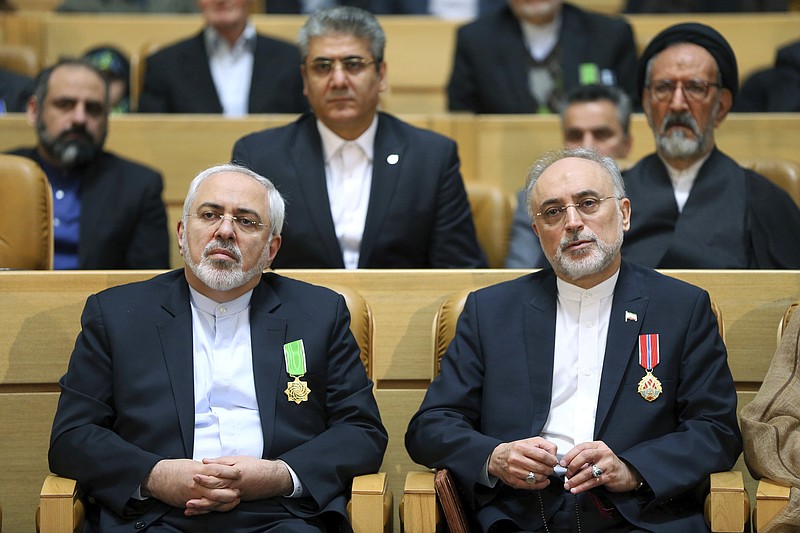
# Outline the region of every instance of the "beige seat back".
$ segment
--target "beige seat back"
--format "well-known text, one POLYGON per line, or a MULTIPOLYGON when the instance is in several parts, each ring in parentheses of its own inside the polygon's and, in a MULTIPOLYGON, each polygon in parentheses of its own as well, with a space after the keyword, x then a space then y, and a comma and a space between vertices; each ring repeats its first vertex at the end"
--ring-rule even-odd
POLYGON ((44 270, 53 269, 53 234, 52 193, 47 177, 38 165, 28 158, 2 154, 0 158, 0 194, 4 200, 4 213, 0 220, 0 268, 44 270))

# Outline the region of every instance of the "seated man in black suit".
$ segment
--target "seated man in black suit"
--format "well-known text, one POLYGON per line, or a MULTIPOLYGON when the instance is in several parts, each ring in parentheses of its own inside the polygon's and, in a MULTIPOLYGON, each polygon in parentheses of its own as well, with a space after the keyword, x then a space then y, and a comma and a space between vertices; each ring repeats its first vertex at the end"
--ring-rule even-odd
POLYGON ((275 263, 275 268, 473 268, 487 266, 478 242, 460 170, 456 144, 451 139, 412 126, 378 110, 380 92, 387 88, 386 65, 383 59, 385 35, 373 14, 354 7, 338 7, 316 12, 305 23, 298 37, 303 60, 304 91, 313 110, 289 125, 248 135, 235 143, 232 160, 269 176, 287 200, 287 243, 275 263))
MULTIPOLYGON (((632 145, 632 138, 630 134, 630 121, 632 109, 631 99, 618 87, 595 84, 575 87, 566 97, 566 105, 561 114, 561 128, 564 145, 571 148, 583 147, 596 149, 601 155, 609 156, 618 161, 627 157, 632 145)), ((525 187, 517 193, 518 204, 513 219, 510 236, 508 253, 505 264, 505 268, 545 268, 548 264, 532 226, 525 187)))
POLYGON ((378 471, 388 441, 356 341, 349 330, 350 316, 343 297, 333 291, 262 271, 268 268, 282 245, 284 201, 268 179, 235 165, 223 165, 201 172, 191 183, 176 234, 186 266, 146 281, 109 289, 87 299, 81 329, 64 378, 51 438, 49 461, 52 472, 76 479, 83 491, 97 503, 87 513, 95 530, 246 532, 287 531, 306 532, 351 531, 345 508, 353 476, 378 471))
POLYGON ((0 114, 24 112, 26 108, 28 99, 31 95, 33 91, 33 80, 25 76, 4 69, 0 69, 0 114))
POLYGON ((633 97, 635 83, 636 49, 631 26, 623 20, 585 11, 561 0, 508 0, 508 5, 458 29, 453 69, 448 86, 448 106, 450 111, 470 111, 476 113, 553 113, 560 112, 564 94, 579 84, 600 83, 620 86, 633 97))
POLYGON ((624 174, 628 194, 636 208, 623 249, 623 256, 629 261, 654 268, 779 269, 800 269, 800 247, 787 244, 795 242, 800 234, 800 210, 788 194, 761 175, 740 166, 715 146, 715 129, 722 124, 738 94, 738 72, 734 52, 724 37, 711 27, 696 23, 684 23, 667 28, 653 38, 640 59, 638 70, 638 85, 647 119, 655 137, 656 153, 645 157, 624 174))
POLYGON ((158 51, 147 58, 143 87, 138 110, 147 113, 220 113, 233 117, 256 113, 300 113, 306 109, 299 70, 300 58, 296 48, 288 43, 258 34, 248 19, 253 0, 232 0, 224 2, 213 0, 197 0, 206 24, 205 29, 195 36, 158 51))
POLYGON ((510 532, 638 532, 679 533, 707 531, 703 515, 703 493, 711 473, 731 469, 743 447, 736 416, 737 397, 724 346, 707 291, 623 260, 620 250, 635 208, 625 195, 624 182, 613 160, 583 148, 547 154, 533 165, 527 183, 536 232, 552 267, 469 294, 454 335, 441 362, 441 372, 431 385, 405 436, 410 458, 430 468, 448 468, 465 494, 481 531, 510 532))
POLYGON ((9 153, 25 156, 37 162, 46 173, 53 191, 53 204, 55 245, 54 265, 56 269, 161 269, 169 267, 169 246, 166 211, 161 198, 163 183, 161 175, 154 170, 103 150, 108 127, 109 97, 107 81, 100 71, 84 60, 67 59, 42 71, 36 80, 34 94, 29 100, 27 109, 28 121, 36 130, 38 141, 37 147, 18 149, 9 153))

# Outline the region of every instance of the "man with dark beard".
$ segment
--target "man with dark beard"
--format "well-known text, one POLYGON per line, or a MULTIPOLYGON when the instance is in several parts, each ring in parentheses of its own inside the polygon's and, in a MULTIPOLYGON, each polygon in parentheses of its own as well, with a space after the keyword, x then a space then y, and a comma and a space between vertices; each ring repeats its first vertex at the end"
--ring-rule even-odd
POLYGON ((623 256, 629 261, 656 268, 783 269, 800 269, 800 246, 792 245, 800 232, 800 211, 787 193, 762 176, 743 168, 715 147, 714 131, 723 121, 737 96, 738 76, 735 56, 728 42, 713 28, 698 23, 686 23, 669 27, 653 38, 640 59, 638 70, 638 85, 648 122, 654 134, 657 153, 646 157, 624 174, 628 195, 636 209, 623 249, 623 256))
POLYGON ((87 299, 81 330, 66 374, 61 380, 61 394, 52 432, 49 458, 51 471, 75 479, 96 504, 87 513, 93 532, 110 530, 263 532, 268 531, 351 531, 345 509, 352 477, 379 469, 388 439, 354 338, 349 329, 350 317, 343 296, 327 289, 264 272, 271 264, 282 243, 284 201, 269 179, 232 164, 205 169, 191 183, 176 236, 187 267, 145 281, 106 290, 87 299))
POLYGON ((528 176, 527 186, 536 234, 552 267, 469 294, 452 340, 441 362, 441 372, 431 385, 405 436, 410 458, 430 468, 448 468, 466 495, 481 531, 573 532, 642 532, 679 533, 705 530, 702 493, 710 473, 731 468, 742 450, 736 415, 736 392, 708 294, 701 289, 622 260, 620 251, 631 217, 632 205, 613 159, 581 147, 548 154, 535 163, 528 176))
POLYGON ((36 79, 33 97, 28 100, 27 113, 29 123, 36 128, 38 143, 35 148, 18 149, 10 153, 28 157, 36 161, 46 173, 53 191, 53 202, 55 247, 54 264, 56 269, 163 269, 169 267, 169 245, 166 211, 161 198, 163 183, 161 175, 154 170, 104 151, 103 147, 107 133, 109 109, 108 88, 105 78, 94 66, 82 60, 68 59, 42 71, 36 79))

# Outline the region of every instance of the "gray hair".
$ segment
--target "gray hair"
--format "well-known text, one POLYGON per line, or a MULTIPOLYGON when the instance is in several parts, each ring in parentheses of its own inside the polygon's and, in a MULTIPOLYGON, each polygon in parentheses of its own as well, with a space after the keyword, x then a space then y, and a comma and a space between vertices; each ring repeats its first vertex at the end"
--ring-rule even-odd
POLYGON ((318 10, 310 15, 300 30, 297 38, 297 42, 303 63, 307 59, 310 39, 332 35, 349 35, 359 38, 368 40, 370 44, 370 51, 375 61, 376 69, 382 63, 386 39, 384 32, 374 15, 360 8, 345 6, 341 6, 318 10))
POLYGON ((269 204, 268 215, 271 235, 280 235, 284 221, 285 213, 285 203, 282 196, 270 180, 247 168, 236 164, 228 163, 209 168, 199 173, 191 182, 184 204, 182 217, 184 226, 187 222, 190 208, 196 197, 200 186, 205 180, 214 175, 228 172, 241 174, 255 180, 267 190, 269 204))
POLYGON ((78 67, 83 68, 95 74, 102 82, 104 89, 104 105, 107 115, 109 111, 109 87, 107 78, 104 75, 97 67, 86 59, 82 58, 62 58, 55 64, 45 68, 35 77, 34 85, 33 96, 41 108, 48 94, 49 88, 49 81, 54 71, 62 67, 78 67))
POLYGON ((545 153, 535 162, 528 172, 526 180, 525 197, 529 216, 533 221, 534 213, 531 204, 532 193, 536 183, 545 170, 555 163, 566 158, 579 158, 594 162, 600 165, 612 182, 615 198, 620 199, 626 197, 624 181, 618 168, 613 158, 601 154, 592 148, 563 148, 545 153))

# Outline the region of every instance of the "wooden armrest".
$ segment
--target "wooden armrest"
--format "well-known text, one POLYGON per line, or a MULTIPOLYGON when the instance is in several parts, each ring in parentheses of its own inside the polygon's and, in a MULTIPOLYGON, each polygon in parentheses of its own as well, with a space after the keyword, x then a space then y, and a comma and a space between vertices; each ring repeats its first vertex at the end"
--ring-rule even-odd
POLYGON ((434 473, 430 471, 409 471, 406 477, 404 489, 404 494, 401 504, 400 514, 402 518, 404 530, 417 533, 431 533, 435 532, 440 521, 439 509, 436 502, 436 495, 434 485, 434 473))
POLYGON ((749 520, 749 498, 744 488, 742 473, 738 471, 712 473, 710 479, 711 491, 706 501, 706 520, 709 524, 713 532, 736 533, 744 532, 749 520))
POLYGON ((787 504, 790 496, 790 487, 779 484, 769 479, 763 478, 758 483, 756 498, 756 506, 754 512, 754 521, 756 525, 756 531, 762 531, 787 504))
POLYGON ((84 518, 84 507, 77 493, 77 481, 50 474, 45 479, 40 494, 39 509, 37 513, 38 530, 42 533, 72 533, 81 529, 84 518))
POLYGON ((352 495, 350 505, 351 523, 355 533, 390 533, 393 528, 392 514, 393 508, 393 495, 388 489, 388 479, 385 472, 358 476, 353 480, 352 489, 352 495))

